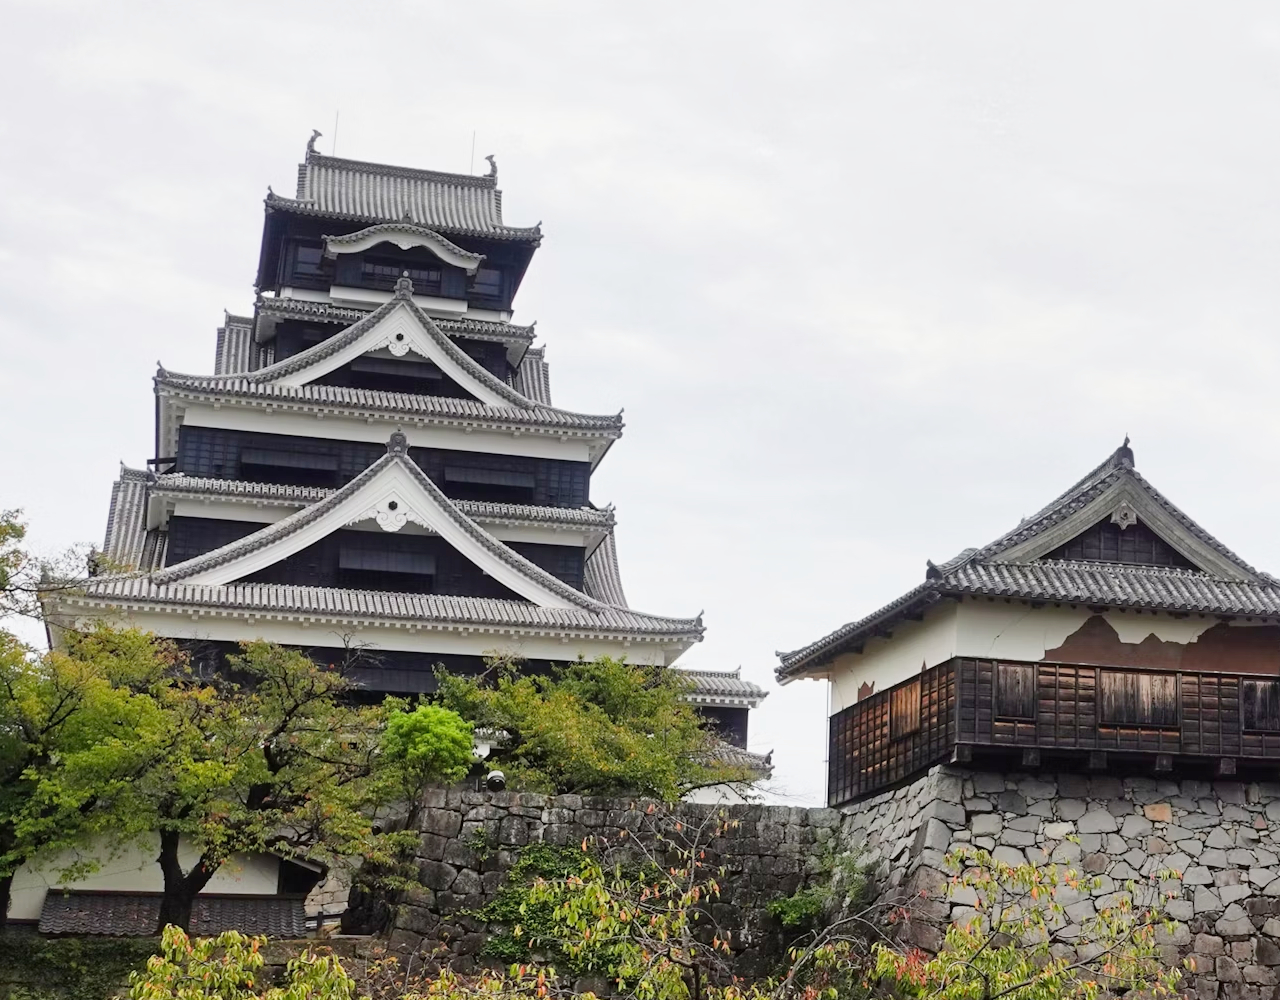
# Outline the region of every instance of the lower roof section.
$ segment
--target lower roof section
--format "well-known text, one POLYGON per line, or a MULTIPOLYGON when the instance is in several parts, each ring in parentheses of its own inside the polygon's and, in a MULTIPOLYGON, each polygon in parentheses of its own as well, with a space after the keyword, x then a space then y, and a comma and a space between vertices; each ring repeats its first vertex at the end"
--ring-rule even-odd
POLYGON ((238 582, 217 586, 179 583, 159 584, 144 576, 91 578, 80 590, 59 592, 51 599, 47 614, 53 627, 79 627, 92 620, 121 619, 166 637, 230 641, 256 637, 288 645, 326 645, 354 638, 373 647, 431 654, 508 655, 561 662, 607 655, 666 666, 703 636, 701 619, 662 618, 621 608, 542 607, 529 602, 426 594, 407 594, 238 582))

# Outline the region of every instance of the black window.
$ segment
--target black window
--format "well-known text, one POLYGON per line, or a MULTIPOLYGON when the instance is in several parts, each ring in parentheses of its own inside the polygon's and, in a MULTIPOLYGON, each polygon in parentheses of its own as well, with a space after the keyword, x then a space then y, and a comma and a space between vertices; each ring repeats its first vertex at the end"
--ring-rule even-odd
POLYGON ((1100 721, 1105 724, 1136 725, 1170 728, 1178 727, 1177 674, 1154 674, 1103 670, 1101 674, 1100 721))
POLYGON ((442 272, 441 267, 407 266, 400 262, 383 258, 365 258, 362 262, 361 283, 366 287, 388 290, 394 288, 395 282, 406 274, 412 282, 416 294, 430 295, 439 294, 441 290, 442 272))
POLYGON ((338 556, 339 585, 343 588, 413 593, 429 593, 433 591, 436 572, 435 555, 396 544, 395 540, 372 536, 368 539, 342 541, 338 556))
POLYGON ((1241 695, 1243 716, 1244 729, 1274 732, 1280 732, 1280 680, 1243 680, 1241 684, 1241 695))
POLYGON ((240 469, 241 477, 250 481, 309 486, 334 487, 338 485, 338 458, 333 455, 284 450, 246 447, 240 452, 240 469))
POLYGON ((444 472, 448 495, 458 499, 488 500, 498 502, 533 503, 537 483, 535 474, 509 470, 446 466, 444 472))
POLYGON ((1035 666, 1025 664, 1002 664, 997 664, 996 677, 997 684, 996 701, 996 714, 1002 718, 1025 719, 1035 719, 1035 666))
POLYGON ((318 276, 322 273, 324 257, 322 249, 318 246, 298 245, 295 252, 295 260, 294 273, 301 276, 318 276))
POLYGON ((471 280, 468 292, 468 299, 488 304, 497 305, 503 301, 503 276, 501 271, 493 268, 479 267, 471 280))

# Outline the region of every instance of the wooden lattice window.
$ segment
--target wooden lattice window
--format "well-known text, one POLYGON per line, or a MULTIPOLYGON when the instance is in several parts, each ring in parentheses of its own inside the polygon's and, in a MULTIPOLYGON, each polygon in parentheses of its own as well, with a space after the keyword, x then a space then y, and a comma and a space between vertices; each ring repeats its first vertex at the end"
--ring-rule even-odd
POLYGON ((1101 700, 1100 721, 1106 724, 1129 725, 1174 728, 1178 727, 1177 674, 1163 674, 1111 671, 1101 673, 1101 700))
POLYGON ((918 732, 921 727, 921 682, 917 679, 890 689, 890 739, 894 740, 918 732))
POLYGON ((830 717, 830 744, 828 764, 828 801, 831 806, 843 804, 856 796, 857 788, 856 707, 850 707, 830 717))
POLYGON ((1280 680, 1242 680, 1241 685, 1241 698, 1244 728, 1250 730, 1280 732, 1280 680))
POLYGON ((1033 720, 1036 715, 1036 694, 1035 690, 1036 672, 1034 665, 1001 663, 996 666, 996 715, 1002 718, 1033 720))

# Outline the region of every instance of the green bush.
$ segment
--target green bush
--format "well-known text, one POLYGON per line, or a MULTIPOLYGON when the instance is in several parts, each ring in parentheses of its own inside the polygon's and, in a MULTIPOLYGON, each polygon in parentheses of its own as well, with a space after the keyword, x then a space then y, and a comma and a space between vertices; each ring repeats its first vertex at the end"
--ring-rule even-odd
POLYGON ((147 960, 158 952, 159 943, 153 939, 44 938, 20 933, 0 935, 0 1000, 104 1000, 118 992, 127 982, 129 973, 144 967, 147 960))

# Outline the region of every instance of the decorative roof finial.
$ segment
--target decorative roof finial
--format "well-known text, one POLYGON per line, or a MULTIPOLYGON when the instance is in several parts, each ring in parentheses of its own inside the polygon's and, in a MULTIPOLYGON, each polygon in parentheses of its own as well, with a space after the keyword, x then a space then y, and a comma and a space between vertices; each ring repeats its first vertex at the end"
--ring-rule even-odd
POLYGON ((1126 433, 1122 445, 1115 451, 1114 458, 1117 463, 1128 468, 1133 468, 1135 464, 1135 458, 1134 453, 1130 446, 1130 438, 1126 433))
POLYGON ((396 298, 400 298, 407 299, 411 298, 414 290, 412 281, 409 277, 407 271, 403 271, 401 277, 397 279, 394 288, 394 294, 396 298))
POLYGON ((391 435, 388 442, 387 449, 388 453, 394 455, 407 455, 408 451, 408 444, 406 435, 400 430, 396 429, 391 435))
POLYGON ((926 580, 934 580, 943 578, 943 572, 931 559, 926 559, 926 580))
POLYGON ((496 180, 497 176, 497 168, 495 154, 490 154, 485 156, 486 161, 490 164, 490 169, 487 176, 496 180))
POLYGON ((306 153, 308 158, 317 153, 315 146, 317 139, 321 137, 322 133, 318 130, 313 129, 311 137, 307 142, 306 153))

